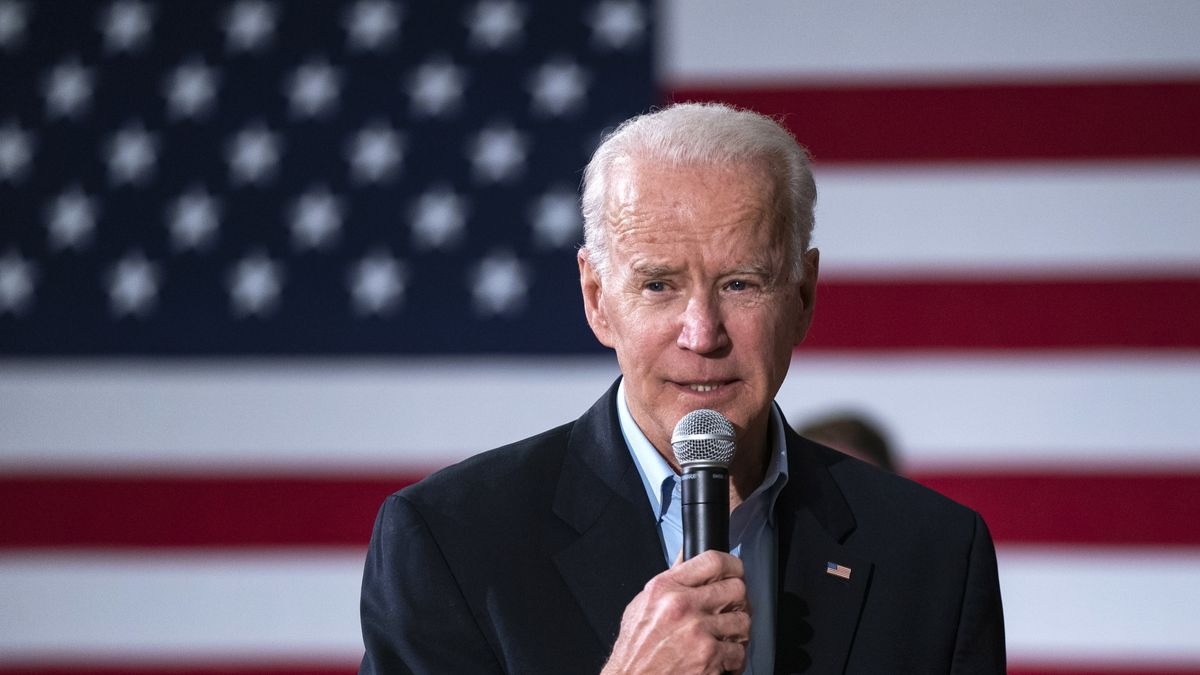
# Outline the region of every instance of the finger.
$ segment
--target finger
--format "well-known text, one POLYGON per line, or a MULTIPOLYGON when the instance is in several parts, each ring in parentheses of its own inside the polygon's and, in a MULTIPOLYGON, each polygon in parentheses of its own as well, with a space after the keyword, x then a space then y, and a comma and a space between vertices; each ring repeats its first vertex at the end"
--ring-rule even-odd
POLYGON ((747 642, 743 640, 724 640, 714 637, 709 631, 712 627, 696 625, 695 629, 701 631, 692 642, 684 655, 687 665, 669 672, 737 673, 741 672, 745 664, 747 642))
POLYGON ((692 595, 694 606, 700 611, 712 614, 735 611, 743 611, 749 613, 750 608, 745 584, 742 579, 734 577, 713 582, 689 591, 692 595))
POLYGON ((707 551, 674 567, 669 570, 673 581, 682 585, 696 587, 705 585, 720 580, 730 578, 743 578, 744 570, 741 560, 729 554, 715 551, 707 551))
POLYGON ((746 644, 741 642, 723 641, 718 643, 717 650, 717 660, 720 672, 725 673, 741 673, 744 668, 746 660, 746 644))
POLYGON ((751 617, 745 612, 737 612, 727 612, 715 615, 709 618, 707 623, 710 633, 716 638, 723 641, 746 644, 750 638, 750 630, 752 623, 751 617))

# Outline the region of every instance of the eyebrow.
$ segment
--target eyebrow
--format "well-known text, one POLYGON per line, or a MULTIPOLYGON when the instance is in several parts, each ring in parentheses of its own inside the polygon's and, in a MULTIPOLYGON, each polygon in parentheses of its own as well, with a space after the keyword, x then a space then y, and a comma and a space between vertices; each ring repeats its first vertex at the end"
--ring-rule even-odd
MULTIPOLYGON (((662 264, 646 262, 648 263, 636 263, 631 267, 633 275, 638 278, 662 278, 672 276, 681 272, 678 268, 662 264)), ((734 276, 755 276, 769 279, 774 278, 775 273, 767 263, 756 262, 733 268, 723 272, 719 275, 723 277, 734 276)))
POLYGON ((632 267, 633 274, 641 278, 653 278, 670 276, 679 270, 666 265, 651 263, 635 263, 632 267))
POLYGON ((773 277, 775 273, 771 266, 765 263, 752 263, 746 266, 735 268, 724 275, 749 275, 767 277, 773 277))

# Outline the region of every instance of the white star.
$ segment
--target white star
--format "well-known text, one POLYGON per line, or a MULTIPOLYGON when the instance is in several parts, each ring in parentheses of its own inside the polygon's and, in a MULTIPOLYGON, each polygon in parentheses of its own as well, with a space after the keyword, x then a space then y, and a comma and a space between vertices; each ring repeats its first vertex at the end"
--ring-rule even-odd
POLYGON ((211 246, 218 228, 221 206, 218 200, 212 196, 202 187, 194 187, 186 193, 179 196, 168 207, 167 218, 173 246, 175 250, 202 250, 211 246))
POLYGON ((132 52, 142 48, 149 37, 152 17, 150 8, 145 4, 132 0, 121 0, 110 4, 102 19, 100 28, 104 35, 105 49, 109 51, 132 52))
POLYGON ((349 44, 352 50, 369 51, 380 49, 393 43, 402 17, 400 9, 395 3, 382 0, 359 0, 346 11, 343 17, 343 24, 348 34, 349 44))
POLYGON ((470 282, 472 289, 474 307, 477 314, 484 317, 498 315, 511 315, 519 311, 525 303, 532 275, 527 266, 509 252, 503 251, 491 254, 480 262, 472 272, 470 282))
POLYGON ((465 84, 465 74, 462 68, 458 67, 445 58, 441 58, 424 63, 418 67, 409 80, 409 91, 413 112, 418 116, 439 116, 458 107, 462 97, 465 84))
POLYGON ((43 91, 46 99, 47 113, 48 117, 76 117, 85 111, 90 105, 94 83, 94 76, 91 70, 80 65, 76 58, 56 65, 43 81, 43 91))
POLYGON ((528 143, 523 135, 510 126, 504 125, 493 125, 481 131, 471 142, 468 150, 474 173, 477 180, 489 182, 501 182, 512 178, 523 169, 526 157, 526 147, 528 143))
POLYGON ((558 59, 544 64, 535 70, 529 81, 529 88, 532 94, 532 107, 535 113, 550 116, 560 116, 578 109, 583 102, 588 77, 583 68, 570 60, 558 59))
POLYGON ((229 51, 254 51, 264 47, 272 40, 278 18, 277 8, 272 4, 258 0, 243 0, 238 2, 230 9, 225 18, 226 46, 229 51))
POLYGON ((149 262, 141 252, 134 252, 123 257, 108 273, 108 290, 111 313, 118 318, 130 315, 144 316, 150 312, 156 302, 161 278, 161 272, 156 264, 149 262))
POLYGON ((341 84, 341 73, 323 60, 311 60, 300 66, 290 75, 285 86, 285 92, 289 99, 291 115, 298 117, 316 117, 325 115, 332 110, 337 102, 341 84))
POLYGON ((410 209, 414 246, 421 250, 444 249, 460 242, 465 231, 468 210, 468 205, 465 198, 455 193, 449 187, 439 187, 426 192, 419 197, 410 209))
POLYGON ((226 145, 226 156, 230 166, 231 182, 235 185, 266 182, 272 177, 279 163, 282 143, 278 135, 272 132, 260 123, 241 131, 226 145))
POLYGON ((98 206, 95 199, 88 196, 76 186, 56 197, 46 210, 46 215, 50 245, 52 249, 57 250, 68 248, 78 251, 89 243, 96 224, 98 206))
POLYGON ((290 209, 290 225, 293 245, 299 249, 317 249, 326 247, 336 238, 341 229, 344 210, 341 200, 323 187, 311 189, 295 200, 290 209))
POLYGON ((559 248, 578 242, 581 232, 581 216, 575 191, 564 186, 559 186, 541 195, 533 205, 530 216, 533 223, 534 243, 543 248, 559 248))
POLYGON ((170 118, 197 118, 205 116, 211 109, 215 99, 218 77, 216 69, 208 66, 201 58, 194 57, 186 63, 176 67, 164 81, 164 94, 167 99, 170 118))
POLYGON ((594 7, 588 16, 592 29, 592 41, 607 49, 620 50, 631 46, 641 38, 646 29, 646 19, 643 8, 633 0, 605 0, 594 7))
POLYGON ((397 260, 386 251, 377 250, 355 263, 348 275, 347 281, 353 300, 355 312, 360 315, 383 315, 391 313, 402 301, 406 289, 407 269, 403 262, 397 260))
POLYGON ((390 178, 395 172, 402 161, 404 143, 402 137, 384 122, 376 121, 356 133, 346 146, 345 155, 351 166, 352 179, 357 183, 378 183, 390 178))
POLYGON ((36 266, 22 257, 19 252, 9 249, 0 260, 0 314, 9 313, 16 315, 22 314, 29 306, 32 300, 37 274, 36 266))
POLYGON ((229 273, 227 281, 234 315, 240 318, 250 315, 262 317, 272 312, 278 304, 283 282, 284 273, 281 265, 260 253, 256 253, 240 260, 229 273))
POLYGON ((15 48, 23 43, 28 21, 26 4, 18 2, 0 2, 0 49, 15 48))
POLYGON ((110 182, 114 184, 142 184, 152 177, 157 158, 158 141, 156 136, 148 132, 138 123, 130 123, 113 135, 109 141, 106 151, 110 182))
POLYGON ((472 46, 481 49, 496 50, 513 45, 521 38, 525 19, 525 8, 512 0, 481 0, 468 11, 465 20, 470 33, 469 41, 472 46))
POLYGON ((23 178, 27 171, 33 155, 34 139, 33 133, 22 130, 15 122, 10 120, 0 130, 0 181, 11 181, 15 182, 23 178))

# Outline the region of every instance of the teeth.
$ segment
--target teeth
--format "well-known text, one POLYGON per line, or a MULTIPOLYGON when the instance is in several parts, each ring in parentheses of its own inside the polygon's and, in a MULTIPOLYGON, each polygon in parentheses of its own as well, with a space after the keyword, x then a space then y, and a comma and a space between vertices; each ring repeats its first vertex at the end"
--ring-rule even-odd
POLYGON ((709 392, 714 390, 718 388, 718 385, 692 384, 694 385, 690 385, 690 389, 697 392, 709 392))

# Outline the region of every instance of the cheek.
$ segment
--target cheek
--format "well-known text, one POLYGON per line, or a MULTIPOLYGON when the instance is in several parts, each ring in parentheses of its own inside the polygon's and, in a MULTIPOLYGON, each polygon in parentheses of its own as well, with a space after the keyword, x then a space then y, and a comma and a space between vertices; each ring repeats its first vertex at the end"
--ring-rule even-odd
MULTIPOLYGON (((777 374, 780 369, 786 370, 789 365, 794 345, 791 338, 793 334, 790 324, 781 320, 777 317, 760 317, 759 322, 747 326, 741 337, 747 348, 742 354, 743 358, 754 363, 771 374, 777 374)), ((738 336, 734 336, 735 344, 738 336)))
POLYGON ((657 330, 646 322, 640 322, 633 318, 626 322, 621 341, 627 356, 638 360, 642 369, 651 367, 657 359, 665 339, 661 330, 657 330))
POLYGON ((626 301, 613 308, 616 312, 615 324, 619 323, 622 341, 633 346, 649 346, 670 336, 674 320, 672 312, 664 308, 652 307, 636 301, 626 301))

